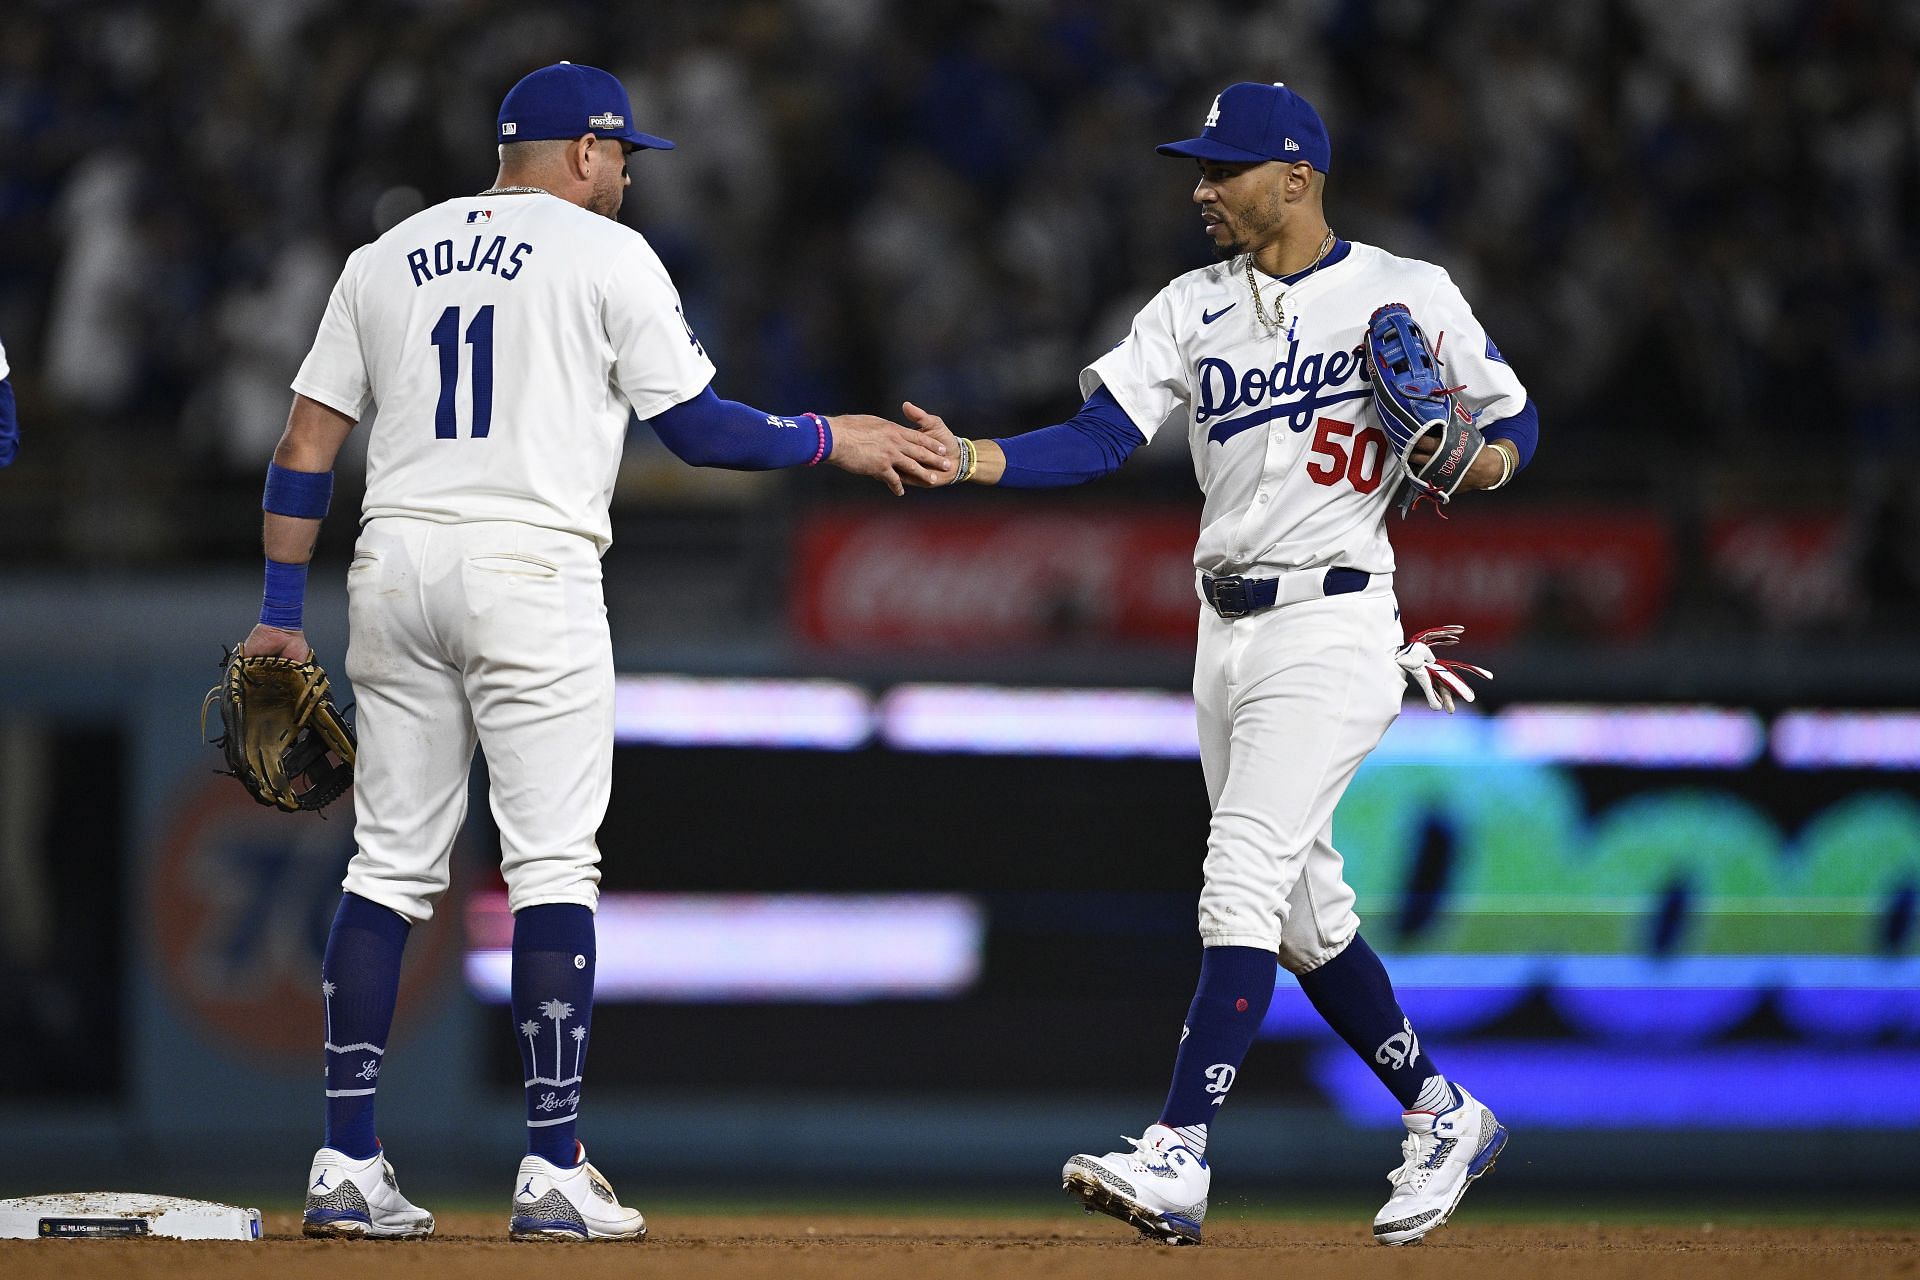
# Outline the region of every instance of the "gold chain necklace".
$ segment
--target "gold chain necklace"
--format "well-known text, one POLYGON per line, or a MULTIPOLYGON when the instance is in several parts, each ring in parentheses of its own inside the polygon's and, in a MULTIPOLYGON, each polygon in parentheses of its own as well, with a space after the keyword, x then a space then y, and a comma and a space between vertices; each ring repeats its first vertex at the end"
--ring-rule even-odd
MULTIPOLYGON (((1258 320, 1272 335, 1277 335, 1285 328, 1287 321, 1284 297, 1292 286, 1282 289, 1275 301, 1277 316, 1269 321, 1262 299, 1254 267, 1254 254, 1250 251, 1246 259, 1246 278, 1253 296, 1255 311, 1258 320)), ((1303 272, 1299 273, 1302 277, 1313 272, 1321 263, 1335 242, 1335 233, 1329 228, 1314 259, 1303 272)))

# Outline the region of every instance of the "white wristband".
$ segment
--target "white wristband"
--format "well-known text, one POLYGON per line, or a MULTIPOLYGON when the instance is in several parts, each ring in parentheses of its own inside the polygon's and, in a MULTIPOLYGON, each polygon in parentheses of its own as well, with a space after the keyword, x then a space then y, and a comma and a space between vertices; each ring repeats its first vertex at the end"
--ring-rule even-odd
POLYGON ((1500 456, 1502 463, 1502 474, 1496 482, 1488 487, 1488 492, 1503 487, 1511 480, 1517 469, 1517 461, 1514 451, 1506 447, 1502 447, 1505 442, 1501 440, 1489 442, 1489 447, 1494 449, 1500 456))

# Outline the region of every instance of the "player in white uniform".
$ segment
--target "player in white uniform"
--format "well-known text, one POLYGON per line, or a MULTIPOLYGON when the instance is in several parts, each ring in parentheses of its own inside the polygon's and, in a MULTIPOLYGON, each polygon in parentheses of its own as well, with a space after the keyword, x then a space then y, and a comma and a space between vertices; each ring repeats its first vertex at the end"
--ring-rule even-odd
POLYGON ((610 540, 608 505, 631 412, 689 462, 749 469, 828 462, 903 490, 903 479, 925 484, 951 465, 923 435, 874 417, 778 416, 719 399, 709 386, 715 370, 682 313, 676 290, 644 237, 617 222, 630 151, 674 145, 631 129, 628 96, 611 74, 566 62, 529 74, 506 95, 497 124, 502 168, 491 190, 445 201, 403 222, 349 257, 294 386, 295 402, 266 485, 266 604, 244 650, 305 657, 300 615, 305 570, 328 499, 336 450, 372 403, 363 527, 348 573, 351 639, 346 664, 357 706, 356 847, 325 956, 327 1138, 310 1169, 305 1225, 308 1234, 406 1236, 430 1234, 433 1218, 400 1195, 373 1131, 373 1106, 407 933, 444 891, 476 744, 485 751, 514 928, 512 1007, 526 1079, 528 1153, 515 1178, 512 1237, 635 1238, 646 1231, 641 1214, 621 1206, 574 1138, 591 1012, 599 828, 610 790, 614 680, 599 561, 610 540))
MULTIPOLYGON (((1507 1137, 1489 1110, 1438 1072, 1397 1004, 1382 964, 1363 940, 1331 829, 1336 803, 1398 712, 1407 671, 1426 672, 1425 649, 1403 650, 1386 518, 1402 469, 1377 418, 1360 348, 1372 312, 1401 301, 1438 344, 1446 372, 1491 442, 1467 475, 1466 488, 1498 488, 1531 455, 1538 421, 1524 389, 1443 269, 1338 238, 1321 205, 1331 146, 1314 108, 1283 85, 1238 83, 1216 98, 1199 137, 1159 148, 1199 162, 1195 200, 1221 263, 1177 277, 1139 313, 1127 338, 1081 373, 1086 404, 1072 421, 1004 440, 956 441, 959 480, 1033 488, 1075 483, 1107 473, 1161 428, 1184 426, 1205 500, 1195 558, 1201 607, 1194 682, 1203 769, 1213 811, 1199 911, 1203 964, 1163 1113, 1131 1152, 1074 1156, 1062 1176, 1083 1202, 1171 1242, 1199 1240, 1208 1194, 1207 1133, 1269 1006, 1278 964, 1296 975, 1319 1011, 1397 1095, 1408 1132, 1393 1195, 1374 1222, 1375 1236, 1387 1244, 1415 1241, 1445 1221, 1470 1180, 1488 1169, 1507 1137)), ((943 420, 907 405, 909 419, 949 441, 943 420)))

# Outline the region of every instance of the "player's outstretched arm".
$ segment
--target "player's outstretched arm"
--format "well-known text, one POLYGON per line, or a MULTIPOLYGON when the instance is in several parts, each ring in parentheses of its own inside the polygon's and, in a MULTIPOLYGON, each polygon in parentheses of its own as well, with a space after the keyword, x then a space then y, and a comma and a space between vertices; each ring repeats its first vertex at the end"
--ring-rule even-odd
POLYGON ((277 655, 304 662, 312 653, 304 637, 302 617, 307 569, 331 497, 333 461, 356 420, 304 395, 296 395, 287 425, 270 464, 263 501, 263 544, 266 561, 266 581, 260 618, 242 645, 244 656, 277 655))
POLYGON ((697 395, 654 416, 648 423, 665 446, 689 465, 745 470, 812 466, 824 461, 841 469, 882 480, 897 496, 904 493, 904 482, 922 485, 937 483, 940 472, 952 470, 951 455, 943 455, 939 445, 896 423, 867 415, 824 416, 811 413, 790 417, 772 414, 738 402, 719 399, 710 386, 697 395))
POLYGON ((17 448, 18 430, 14 392, 9 378, 0 377, 0 468, 12 463, 17 448))
POLYGON ((1147 438, 1105 387, 1097 388, 1073 419, 1002 440, 957 438, 942 418, 909 402, 902 404, 904 414, 920 431, 941 443, 958 461, 958 470, 938 483, 974 483, 1023 488, 1053 488, 1083 483, 1114 472, 1147 438))

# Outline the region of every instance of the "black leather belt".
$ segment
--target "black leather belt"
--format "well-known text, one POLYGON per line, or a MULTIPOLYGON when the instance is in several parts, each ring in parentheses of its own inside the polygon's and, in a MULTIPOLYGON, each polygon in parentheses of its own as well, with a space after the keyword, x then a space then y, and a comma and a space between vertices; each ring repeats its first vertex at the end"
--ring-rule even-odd
MULTIPOLYGON (((1225 576, 1203 576, 1202 589, 1207 602, 1222 619, 1233 619, 1247 616, 1271 607, 1277 602, 1280 578, 1254 578, 1237 575, 1225 576)), ((1367 585, 1371 577, 1366 571, 1336 567, 1327 570, 1322 583, 1321 596, 1332 596, 1362 591, 1367 585)))

